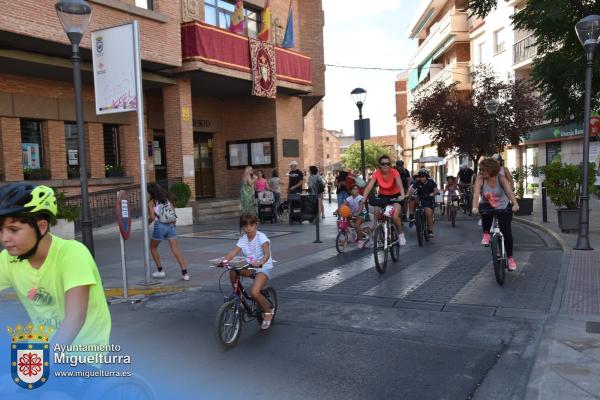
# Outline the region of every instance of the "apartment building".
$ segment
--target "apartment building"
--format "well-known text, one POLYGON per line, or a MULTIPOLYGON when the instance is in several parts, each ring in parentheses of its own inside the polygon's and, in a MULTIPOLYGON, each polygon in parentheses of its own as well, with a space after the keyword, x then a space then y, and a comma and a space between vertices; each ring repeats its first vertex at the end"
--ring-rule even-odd
MULTIPOLYGON (((140 27, 147 146, 144 150, 149 180, 181 179, 191 186, 193 198, 224 198, 238 196, 241 169, 250 164, 269 173, 274 167, 286 171, 291 160, 306 161, 305 138, 317 137, 322 132, 319 103, 324 95, 323 14, 320 0, 304 0, 293 3, 295 47, 284 49, 280 47, 290 4, 289 0, 271 0, 271 41, 275 46, 277 81, 276 99, 251 96, 252 79, 249 62, 248 38, 257 37, 264 0, 244 0, 245 16, 244 34, 231 33, 227 29, 236 0, 89 0, 92 10, 91 22, 82 42, 84 112, 90 192, 139 182, 136 116, 132 113, 95 116, 90 31, 138 20, 140 27)), ((79 193, 77 142, 69 42, 55 14, 53 0, 26 1, 18 0, 5 7, 0 18, 0 123, 0 182, 34 180, 73 194, 79 193), (41 168, 47 173, 41 177, 30 172, 41 168)))
MULTIPOLYGON (((469 91, 471 87, 470 76, 471 48, 468 21, 468 14, 462 0, 423 0, 420 4, 408 28, 408 36, 416 41, 417 49, 411 60, 407 73, 399 74, 395 83, 397 108, 396 113, 398 142, 402 148, 405 164, 409 170, 415 161, 414 169, 418 167, 416 161, 422 158, 438 156, 438 151, 427 132, 418 131, 412 127, 408 115, 413 97, 437 82, 453 83, 458 82, 458 90, 469 91)), ((440 171, 439 166, 431 164, 429 166, 434 175, 440 171)), ((458 160, 453 163, 458 165, 458 160)))

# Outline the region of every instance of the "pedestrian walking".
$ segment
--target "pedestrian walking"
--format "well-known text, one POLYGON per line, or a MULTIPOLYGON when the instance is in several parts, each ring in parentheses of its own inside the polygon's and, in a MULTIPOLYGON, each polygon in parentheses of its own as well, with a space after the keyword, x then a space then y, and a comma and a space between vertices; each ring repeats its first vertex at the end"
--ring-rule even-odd
POLYGON ((310 175, 308 181, 308 188, 311 195, 317 196, 319 208, 318 211, 322 218, 324 219, 323 195, 325 187, 325 182, 323 178, 319 175, 317 166, 310 166, 309 169, 310 175))
POLYGON ((187 264, 178 246, 175 226, 177 218, 173 204, 172 195, 156 183, 151 183, 146 187, 151 199, 147 203, 148 211, 148 220, 149 224, 154 224, 152 237, 150 245, 150 251, 157 268, 151 275, 155 278, 164 278, 166 274, 163 268, 158 250, 158 247, 163 240, 167 240, 171 251, 180 266, 183 281, 189 281, 190 279, 187 269, 187 264))
POLYGON ((241 179, 240 194, 241 210, 242 214, 256 214, 255 199, 254 190, 254 186, 256 179, 253 173, 253 169, 251 166, 247 166, 244 171, 241 179))

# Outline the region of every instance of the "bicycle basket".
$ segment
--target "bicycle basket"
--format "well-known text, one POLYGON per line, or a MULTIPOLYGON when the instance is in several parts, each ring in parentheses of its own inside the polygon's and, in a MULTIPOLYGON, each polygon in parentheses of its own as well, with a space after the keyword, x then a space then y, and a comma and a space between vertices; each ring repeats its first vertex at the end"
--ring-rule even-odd
POLYGON ((337 221, 337 225, 338 229, 343 231, 347 230, 350 226, 350 223, 348 219, 344 218, 337 221))

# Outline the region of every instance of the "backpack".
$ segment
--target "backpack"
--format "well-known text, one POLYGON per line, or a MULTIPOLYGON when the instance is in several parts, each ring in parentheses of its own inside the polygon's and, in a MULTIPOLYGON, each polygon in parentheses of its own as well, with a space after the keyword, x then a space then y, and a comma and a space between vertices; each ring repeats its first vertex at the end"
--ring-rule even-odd
POLYGON ((325 187, 325 185, 322 178, 318 176, 317 177, 318 181, 317 182, 317 193, 320 194, 324 193, 325 187))
POLYGON ((158 218, 159 222, 168 224, 169 223, 173 223, 177 220, 177 216, 173 207, 171 203, 167 201, 167 203, 163 203, 159 204, 159 211, 158 218))

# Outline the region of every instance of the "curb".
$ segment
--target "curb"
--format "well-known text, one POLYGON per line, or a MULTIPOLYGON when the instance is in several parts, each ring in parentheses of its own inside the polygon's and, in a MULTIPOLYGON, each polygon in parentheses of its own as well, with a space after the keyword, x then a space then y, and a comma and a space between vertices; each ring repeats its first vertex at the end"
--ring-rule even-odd
POLYGON ((513 220, 524 225, 529 225, 527 226, 533 227, 547 234, 555 239, 559 244, 564 252, 571 250, 571 247, 565 240, 562 236, 553 230, 537 222, 522 218, 518 217, 513 217, 513 220))
MULTIPOLYGON (((141 295, 150 296, 158 294, 168 294, 184 292, 185 291, 198 288, 199 287, 185 286, 156 286, 158 287, 144 288, 129 288, 128 293, 129 297, 141 295)), ((104 290, 106 298, 109 299, 117 297, 123 297, 124 292, 124 288, 105 288, 104 290)), ((0 300, 7 301, 17 301, 18 299, 17 295, 13 291, 8 293, 4 293, 0 296, 0 300)))

